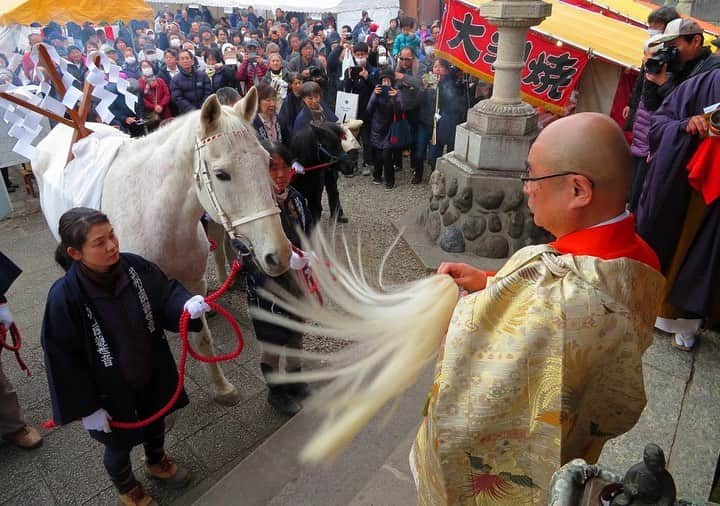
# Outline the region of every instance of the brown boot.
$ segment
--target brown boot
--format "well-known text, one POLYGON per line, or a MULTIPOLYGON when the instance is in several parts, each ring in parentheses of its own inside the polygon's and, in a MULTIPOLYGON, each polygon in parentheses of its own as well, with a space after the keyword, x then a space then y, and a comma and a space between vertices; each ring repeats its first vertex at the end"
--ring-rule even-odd
POLYGON ((7 441, 12 443, 17 446, 24 449, 35 449, 42 445, 43 439, 38 430, 31 426, 27 425, 14 433, 12 433, 3 435, 2 438, 7 441))
POLYGON ((172 488, 183 488, 189 484, 191 477, 187 470, 165 454, 159 463, 152 465, 145 464, 145 472, 147 476, 158 480, 172 488))
POLYGON ((149 495, 144 490, 141 485, 137 485, 127 493, 119 495, 121 502, 124 506, 157 506, 157 502, 149 495))

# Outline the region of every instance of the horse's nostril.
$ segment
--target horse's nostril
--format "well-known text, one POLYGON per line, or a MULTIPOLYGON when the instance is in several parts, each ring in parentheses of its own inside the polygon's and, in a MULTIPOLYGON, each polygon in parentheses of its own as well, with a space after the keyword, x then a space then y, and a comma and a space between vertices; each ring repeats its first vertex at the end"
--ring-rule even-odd
POLYGON ((268 267, 276 267, 280 265, 279 257, 278 255, 273 253, 274 254, 266 254, 265 257, 265 262, 268 267))

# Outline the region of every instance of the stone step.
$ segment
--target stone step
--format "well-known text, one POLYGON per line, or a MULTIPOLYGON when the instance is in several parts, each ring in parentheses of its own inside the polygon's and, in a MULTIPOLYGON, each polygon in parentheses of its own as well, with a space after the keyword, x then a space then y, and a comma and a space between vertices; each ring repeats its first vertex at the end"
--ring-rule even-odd
MULTIPOLYGON (((305 467, 298 463, 297 457, 302 447, 318 426, 319 419, 311 413, 301 412, 285 424, 252 453, 193 503, 198 506, 241 503, 245 506, 264 505, 280 506, 289 505, 346 505, 356 500, 369 483, 379 479, 386 464, 409 478, 409 485, 414 492, 407 461, 411 438, 420 420, 422 407, 431 383, 432 367, 428 366, 417 383, 404 394, 394 406, 386 406, 358 436, 337 460, 318 467, 305 467), (406 468, 400 469, 404 458, 406 468)), ((414 498, 407 502, 397 504, 414 504, 414 498)))

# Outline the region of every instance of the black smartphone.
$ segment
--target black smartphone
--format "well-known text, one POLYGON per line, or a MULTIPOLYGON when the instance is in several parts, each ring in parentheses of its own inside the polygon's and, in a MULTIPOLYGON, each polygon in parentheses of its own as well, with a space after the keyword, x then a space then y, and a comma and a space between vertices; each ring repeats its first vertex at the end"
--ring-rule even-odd
POLYGON ((387 85, 381 85, 381 94, 385 95, 389 94, 391 87, 387 85))
POLYGON ((354 80, 359 78, 361 69, 361 67, 357 66, 351 66, 353 67, 349 67, 349 74, 350 78, 354 80))

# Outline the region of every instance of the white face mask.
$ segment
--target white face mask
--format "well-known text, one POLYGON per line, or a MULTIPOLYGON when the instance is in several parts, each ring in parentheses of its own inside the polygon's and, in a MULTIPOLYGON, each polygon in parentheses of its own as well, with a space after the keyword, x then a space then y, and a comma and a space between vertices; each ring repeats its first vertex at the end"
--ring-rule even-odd
POLYGON ((424 49, 426 56, 431 56, 434 54, 435 48, 434 46, 426 46, 424 49))
POLYGON ((664 33, 664 31, 663 30, 653 29, 648 29, 648 32, 649 36, 659 35, 660 34, 664 33))
POLYGON ((125 58, 125 62, 128 64, 133 64, 137 61, 135 57, 131 56, 125 58))
POLYGON ((226 58, 225 60, 225 64, 228 65, 233 65, 237 64, 238 60, 235 58, 226 58))
POLYGON ((355 61, 358 66, 363 66, 366 64, 367 60, 366 58, 356 58, 355 61))
POLYGON ((179 48, 181 45, 181 41, 178 39, 174 39, 170 40, 170 46, 174 48, 179 48))
POLYGON ((378 57, 378 64, 381 65, 386 65, 388 64, 388 60, 387 56, 381 55, 379 56, 378 57))
POLYGON ((144 67, 142 70, 142 72, 143 76, 148 77, 150 77, 154 75, 153 69, 149 67, 144 67))

